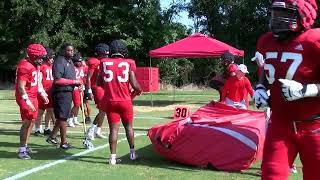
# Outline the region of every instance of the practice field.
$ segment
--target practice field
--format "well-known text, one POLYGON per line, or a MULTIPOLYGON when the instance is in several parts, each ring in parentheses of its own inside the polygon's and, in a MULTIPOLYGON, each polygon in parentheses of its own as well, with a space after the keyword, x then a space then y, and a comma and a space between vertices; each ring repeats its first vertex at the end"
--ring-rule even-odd
MULTIPOLYGON (((14 91, 5 90, 0 92, 0 179, 63 179, 171 179, 190 179, 194 180, 199 179, 221 179, 225 180, 234 179, 240 180, 255 179, 259 179, 256 173, 260 166, 260 162, 256 163, 252 168, 245 172, 239 173, 232 173, 198 168, 179 164, 166 160, 154 151, 149 139, 146 135, 148 129, 155 125, 173 120, 172 119, 174 105, 180 104, 185 105, 189 105, 193 112, 199 107, 218 97, 218 95, 212 91, 176 91, 175 98, 172 91, 165 91, 151 94, 145 94, 139 97, 134 101, 135 107, 135 138, 138 160, 133 162, 129 160, 129 148, 125 137, 123 127, 120 131, 117 154, 122 159, 121 163, 114 166, 107 165, 109 154, 108 139, 95 139, 93 142, 95 149, 89 150, 84 149, 82 145, 82 140, 84 136, 82 130, 82 126, 68 129, 68 140, 75 148, 65 151, 57 148, 45 142, 46 137, 36 137, 32 134, 30 137, 28 145, 34 150, 39 151, 31 156, 33 160, 21 160, 17 158, 17 149, 19 145, 19 138, 20 118, 18 107, 14 99, 14 91), (153 108, 151 105, 151 99, 153 99, 153 108)), ((298 174, 291 174, 290 179, 302 179, 301 164, 297 159, 298 174)), ((105 120, 103 132, 107 135, 108 131, 107 124, 105 120)), ((97 111, 92 105, 93 109, 92 117, 93 119, 97 111)))

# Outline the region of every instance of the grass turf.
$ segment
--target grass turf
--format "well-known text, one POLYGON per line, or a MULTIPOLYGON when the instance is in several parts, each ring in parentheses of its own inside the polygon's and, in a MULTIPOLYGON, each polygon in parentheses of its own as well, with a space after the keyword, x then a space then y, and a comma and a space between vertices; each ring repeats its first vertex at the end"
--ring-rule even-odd
MULTIPOLYGON (((128 146, 123 134, 123 128, 119 130, 122 134, 118 138, 125 140, 118 143, 118 155, 122 160, 121 164, 114 166, 107 165, 107 158, 109 155, 109 148, 106 147, 79 157, 26 176, 22 179, 118 179, 220 179, 259 179, 255 172, 259 170, 260 162, 258 162, 251 168, 245 172, 241 173, 232 173, 198 168, 179 164, 166 160, 154 151, 149 139, 145 134, 149 128, 157 124, 170 121, 173 114, 173 108, 175 104, 186 104, 191 106, 193 111, 202 105, 207 103, 211 100, 218 98, 217 94, 212 91, 176 91, 175 98, 172 91, 166 91, 162 92, 142 95, 134 101, 135 109, 135 128, 137 134, 144 134, 136 138, 136 147, 139 160, 135 162, 128 161, 128 146), (153 107, 151 107, 151 98, 153 101, 153 107)), ((82 142, 83 136, 81 127, 69 128, 69 142, 75 146, 75 148, 67 151, 63 151, 45 143, 45 137, 35 137, 32 134, 28 145, 39 152, 32 155, 33 160, 25 161, 17 159, 17 150, 19 139, 20 117, 18 107, 14 100, 14 91, 5 90, 0 92, 0 179, 12 176, 35 167, 43 166, 43 165, 83 151, 82 142)), ((291 175, 289 179, 302 179, 301 168, 301 163, 297 160, 298 169, 299 173, 291 175)), ((97 147, 107 144, 107 139, 97 139, 92 143, 97 147)), ((92 118, 97 112, 94 107, 92 118)), ((104 128, 103 130, 106 134, 108 129, 104 128)), ((107 127, 105 121, 104 127, 107 127)))

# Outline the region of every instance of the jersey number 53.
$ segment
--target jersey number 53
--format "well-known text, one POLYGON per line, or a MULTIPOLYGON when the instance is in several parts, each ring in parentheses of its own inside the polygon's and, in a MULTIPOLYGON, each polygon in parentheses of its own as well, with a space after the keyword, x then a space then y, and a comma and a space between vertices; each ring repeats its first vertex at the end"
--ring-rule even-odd
POLYGON ((116 77, 114 77, 114 72, 111 70, 114 68, 109 68, 107 67, 114 66, 114 62, 103 62, 103 73, 104 71, 103 80, 106 82, 110 82, 115 78, 120 82, 127 82, 129 78, 129 64, 126 62, 120 62, 117 67, 122 69, 123 68, 121 75, 119 75, 116 77))

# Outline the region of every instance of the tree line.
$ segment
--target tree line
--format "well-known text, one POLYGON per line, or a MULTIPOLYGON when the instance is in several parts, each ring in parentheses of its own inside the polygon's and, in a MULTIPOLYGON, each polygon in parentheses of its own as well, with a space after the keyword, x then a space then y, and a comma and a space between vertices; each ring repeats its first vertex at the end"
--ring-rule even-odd
MULTIPOLYGON (((138 66, 149 66, 149 59, 148 54, 149 50, 157 48, 185 37, 194 31, 208 34, 237 48, 245 50, 246 57, 243 61, 248 62, 255 50, 255 44, 258 37, 267 30, 269 0, 257 0, 253 1, 243 0, 191 0, 189 4, 182 0, 172 1, 171 6, 165 10, 161 9, 159 0, 97 0, 93 1, 87 0, 1 0, 0 5, 0 76, 4 77, 4 72, 14 71, 17 61, 24 56, 24 49, 31 42, 39 42, 57 51, 60 45, 66 42, 72 43, 84 57, 92 56, 95 43, 108 43, 115 39, 122 39, 127 43, 131 57, 135 59, 138 66), (175 16, 182 10, 186 10, 195 23, 192 29, 174 21, 175 16)), ((208 75, 217 68, 217 62, 210 59, 157 59, 152 61, 152 66, 158 66, 160 70, 161 80, 167 83, 172 83, 179 86, 192 82, 199 84, 204 83, 208 75)))

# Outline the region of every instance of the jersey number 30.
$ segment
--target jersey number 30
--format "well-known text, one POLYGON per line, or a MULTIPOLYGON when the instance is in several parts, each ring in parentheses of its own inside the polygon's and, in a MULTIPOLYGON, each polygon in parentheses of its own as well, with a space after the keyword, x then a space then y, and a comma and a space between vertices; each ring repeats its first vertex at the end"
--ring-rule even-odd
MULTIPOLYGON (((298 68, 302 61, 302 54, 298 53, 287 52, 283 52, 281 57, 280 62, 284 63, 288 61, 286 60, 293 60, 287 71, 285 79, 292 80, 293 77, 298 68)), ((269 83, 269 84, 273 84, 275 80, 275 69, 273 65, 271 64, 267 64, 267 62, 264 66, 264 70, 266 71, 266 77, 269 83)), ((266 55, 266 59, 268 59, 277 60, 278 56, 278 52, 267 52, 266 55)))
MULTIPOLYGON (((118 68, 122 68, 124 67, 123 71, 121 76, 119 75, 116 77, 119 82, 127 82, 129 78, 129 64, 126 62, 121 62, 118 64, 118 68)), ((104 81, 107 82, 111 82, 113 80, 114 76, 114 74, 112 70, 108 69, 108 66, 113 66, 114 64, 114 62, 103 62, 103 70, 105 75, 103 77, 104 81)))

